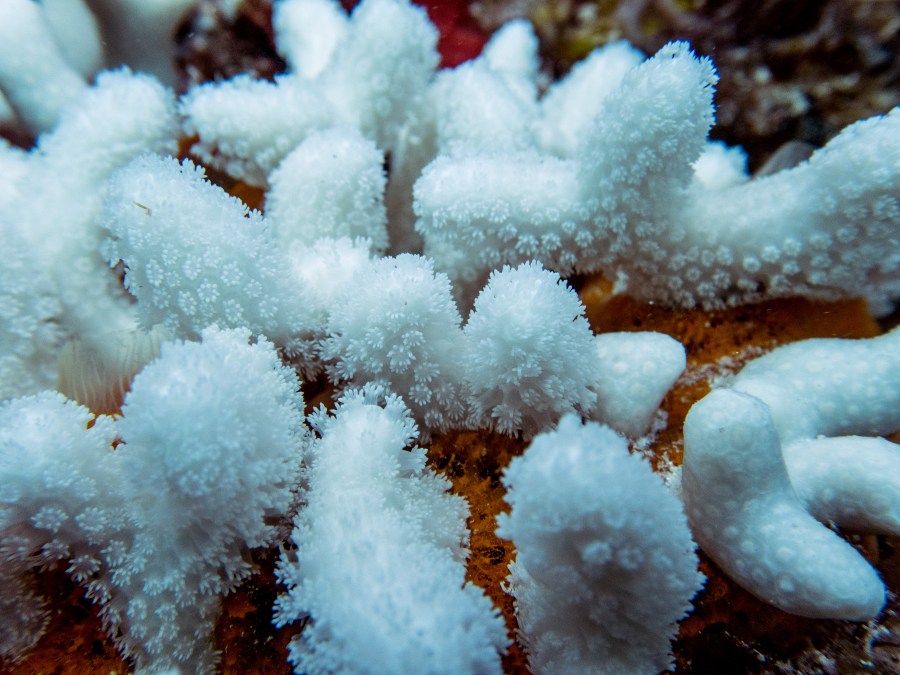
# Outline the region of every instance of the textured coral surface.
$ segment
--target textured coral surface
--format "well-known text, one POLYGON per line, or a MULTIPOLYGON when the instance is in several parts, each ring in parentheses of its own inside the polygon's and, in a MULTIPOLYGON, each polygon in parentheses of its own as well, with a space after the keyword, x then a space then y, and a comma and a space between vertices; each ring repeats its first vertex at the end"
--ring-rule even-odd
MULTIPOLYGON (((594 330, 654 330, 671 335, 686 344, 689 366, 662 403, 668 417, 665 427, 651 444, 636 450, 648 455, 659 470, 681 463, 681 425, 691 404, 706 394, 713 378, 738 370, 748 360, 781 344, 813 337, 868 338, 881 332, 862 302, 815 303, 804 300, 781 300, 717 312, 670 310, 609 294, 609 283, 597 278, 583 280, 580 293, 594 330)), ((682 624, 675 650, 679 673, 751 672, 805 672, 821 650, 842 665, 840 672, 892 672, 895 650, 889 635, 900 626, 894 615, 898 603, 892 601, 880 621, 884 634, 872 641, 879 627, 846 622, 809 620, 788 615, 759 601, 732 583, 709 561, 701 557, 708 584, 695 601, 696 608, 682 624), (783 670, 776 670, 776 662, 783 662, 783 670)), ((495 536, 496 515, 506 508, 500 476, 504 467, 526 447, 524 442, 488 432, 461 431, 435 437, 429 451, 429 463, 453 481, 454 490, 470 501, 471 554, 468 563, 468 577, 485 590, 502 611, 511 635, 515 632, 512 599, 501 590, 514 551, 511 543, 495 536)), ((227 597, 216 634, 223 673, 289 673, 285 646, 300 628, 297 624, 277 630, 270 625, 271 606, 278 589, 271 571, 275 552, 256 552, 263 573, 251 579, 227 597)), ((59 574, 42 577, 47 595, 58 599, 48 633, 23 662, 3 665, 2 672, 75 674, 105 672, 129 672, 100 628, 95 609, 76 586, 59 574)), ((900 542, 878 536, 852 540, 883 575, 890 588, 900 588, 900 542)), ((508 673, 527 673, 522 647, 515 643, 503 660, 508 673)))
MULTIPOLYGON (((751 23, 743 19, 758 3, 742 2, 515 2, 491 0, 469 13, 466 1, 434 3, 430 14, 441 30, 441 52, 445 65, 454 65, 478 53, 488 31, 513 14, 528 14, 535 20, 551 59, 563 70, 601 40, 625 36, 651 52, 669 37, 690 37, 699 52, 714 53, 723 79, 733 90, 719 89, 719 132, 748 147, 752 166, 758 167, 785 139, 796 138, 818 142, 852 120, 883 111, 896 103, 897 59, 889 54, 899 46, 900 22, 894 2, 829 2, 803 15, 811 3, 767 2, 751 23), (785 33, 767 41, 737 30, 756 30, 780 17, 785 33), (767 59, 778 67, 766 74, 758 66, 767 59)), ((724 311, 670 310, 612 294, 610 283, 597 277, 575 280, 594 331, 658 331, 675 337, 686 346, 689 366, 662 403, 667 419, 654 438, 633 448, 649 457, 655 468, 665 474, 681 463, 683 420, 692 404, 709 391, 711 381, 740 369, 747 361, 779 345, 811 337, 866 338, 883 332, 860 301, 821 303, 789 299, 744 306, 724 311)), ((733 584, 705 557, 701 569, 709 580, 683 624, 674 648, 678 673, 799 672, 900 673, 900 603, 893 597, 878 622, 869 624, 801 619, 767 606, 733 584)), ((501 588, 514 547, 494 534, 497 514, 506 508, 500 476, 509 461, 524 450, 524 442, 488 432, 459 431, 433 437, 428 459, 470 503, 471 552, 467 573, 501 609, 512 637, 516 631, 512 600, 501 588)), ((40 575, 41 592, 54 599, 48 630, 36 647, 19 663, 0 663, 0 673, 123 673, 131 671, 102 630, 94 604, 59 570, 40 575)), ((288 673, 287 644, 303 624, 276 629, 271 625, 272 604, 279 591, 273 572, 276 551, 254 552, 260 571, 227 597, 215 635, 222 673, 288 673)), ((209 28, 202 41, 190 26, 181 33, 184 63, 182 85, 250 69, 267 76, 284 68, 273 49, 268 2, 247 0, 233 26, 209 28)), ((850 538, 895 592, 900 590, 900 540, 869 536, 850 538)), ((260 191, 211 173, 211 177, 254 208, 260 204, 260 191)), ((527 672, 522 648, 515 643, 503 659, 506 673, 527 672)), ((308 403, 330 402, 330 389, 325 384, 305 390, 308 403)))

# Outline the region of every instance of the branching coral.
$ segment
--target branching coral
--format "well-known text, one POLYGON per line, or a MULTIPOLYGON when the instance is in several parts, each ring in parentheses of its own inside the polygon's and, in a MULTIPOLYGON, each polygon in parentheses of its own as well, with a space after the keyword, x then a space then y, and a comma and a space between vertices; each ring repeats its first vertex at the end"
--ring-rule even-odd
POLYGON ((291 3, 292 7, 280 9, 281 47, 288 54, 298 53, 297 61, 302 61, 310 50, 306 43, 318 44, 313 36, 322 24, 313 21, 325 15, 324 34, 332 48, 313 57, 315 66, 295 74, 285 75, 274 83, 258 82, 246 78, 198 87, 182 100, 187 134, 199 136, 192 149, 206 164, 227 170, 235 176, 259 185, 266 185, 266 177, 290 151, 315 130, 338 126, 354 126, 386 152, 397 146, 411 107, 420 99, 437 65, 436 33, 422 10, 398 0, 371 0, 362 4, 345 24, 336 2, 328 9, 315 2, 291 3), (223 109, 239 113, 226 120, 222 114, 223 109))
POLYGON ((380 389, 373 387, 346 392, 331 416, 321 409, 309 420, 320 437, 311 447, 306 507, 298 514, 292 539, 296 549, 285 552, 279 573, 289 592, 280 597, 275 619, 280 625, 308 615, 312 621, 291 645, 291 659, 299 673, 487 673, 500 671, 499 654, 507 645, 503 623, 480 588, 464 582, 467 533, 464 522, 468 510, 463 498, 448 493, 449 482, 426 469, 424 449, 410 446, 416 435, 415 425, 400 398, 389 397, 379 405, 380 389))
POLYGON ((51 281, 45 276, 29 277, 30 247, 17 230, 0 220, 0 229, 4 242, 5 260, 0 272, 0 400, 37 392, 54 386, 56 378, 55 355, 61 344, 61 330, 56 321, 61 312, 59 300, 51 281))
MULTIPOLYGON (((275 7, 276 42, 292 69, 267 83, 247 75, 194 87, 179 100, 150 76, 115 70, 87 83, 97 61, 70 53, 68 39, 47 17, 60 3, 27 4, 23 34, 38 36, 26 70, 0 45, 0 85, 35 131, 46 130, 30 153, 0 146, 0 227, 10 244, 0 283, 0 397, 35 393, 0 408, 2 579, 14 593, 0 631, 4 651, 18 653, 39 635, 45 614, 28 575, 42 566, 60 564, 100 603, 108 629, 139 669, 211 670, 216 660, 210 636, 221 596, 248 574, 247 548, 275 545, 295 500, 293 543, 284 549, 279 622, 312 617, 291 651, 297 669, 496 671, 505 641, 503 627, 479 589, 464 584, 465 506, 407 445, 458 427, 538 438, 506 476, 513 511, 501 525, 520 547, 513 583, 534 667, 562 662, 554 644, 573 645, 576 663, 611 658, 614 668, 653 670, 668 666, 670 633, 700 581, 676 503, 616 434, 566 415, 581 414, 636 438, 648 431, 664 394, 685 364, 684 348, 662 335, 593 334, 577 294, 560 276, 598 270, 619 289, 659 304, 716 307, 796 292, 811 297, 866 296, 880 313, 900 293, 897 112, 853 126, 799 167, 749 180, 739 151, 707 143, 716 75, 710 61, 673 42, 648 60, 623 42, 599 50, 564 80, 544 87, 533 31, 522 21, 498 31, 478 60, 437 73, 436 32, 422 11, 401 0, 366 0, 350 15, 330 0, 284 0, 275 7), (137 375, 118 420, 100 416, 88 430, 88 411, 49 392, 60 343, 76 337, 93 364, 115 363, 121 333, 164 325, 179 339, 137 375), (281 358, 309 377, 325 370, 342 397, 334 413, 312 416, 319 437, 301 475, 304 430, 297 377, 281 358), (263 215, 212 184, 199 164, 174 158, 179 139, 216 179, 246 195, 249 183, 265 189, 263 215), (558 570, 553 553, 534 539, 577 548, 577 572, 558 570), (32 104, 11 94, 34 76, 46 86, 32 104), (623 596, 596 582, 614 577, 623 596)), ((878 611, 884 590, 873 571, 810 516, 895 531, 894 484, 885 479, 867 499, 868 473, 897 464, 888 441, 814 438, 817 433, 885 433, 896 421, 897 396, 864 361, 866 348, 843 344, 762 360, 691 413, 684 484, 689 515, 710 555, 770 551, 776 563, 753 589, 768 600, 801 586, 799 610, 819 616, 833 610, 804 604, 817 586, 802 575, 784 574, 784 538, 732 497, 756 495, 774 519, 779 510, 851 573, 840 614, 861 619, 878 611), (809 399, 805 375, 794 385, 796 363, 836 362, 838 353, 855 361, 830 373, 839 395, 809 399), (832 449, 826 468, 843 466, 852 450, 870 458, 836 491, 830 468, 816 476, 808 457, 832 449), (771 469, 774 483, 757 493, 740 480, 745 461, 771 469), (745 446, 769 453, 755 460, 738 452, 745 446), (702 492, 719 470, 723 487, 702 492)), ((128 17, 150 16, 148 32, 162 41, 189 0, 148 2, 145 14, 113 13, 134 4, 94 1, 100 36, 128 17)), ((131 28, 122 24, 113 45, 125 54, 131 28)), ((110 389, 127 390, 130 373, 110 376, 110 389)), ((118 409, 119 397, 93 406, 118 409)))
MULTIPOLYGON (((535 103, 521 104, 519 90, 506 89, 504 103, 518 108, 517 129, 541 128, 545 134, 523 146, 520 133, 515 144, 483 148, 475 141, 465 157, 449 146, 423 173, 416 185, 417 226, 439 269, 472 287, 493 267, 536 258, 564 274, 599 270, 636 296, 686 306, 719 307, 774 296, 798 294, 824 298, 866 295, 876 311, 886 311, 898 294, 895 228, 900 219, 897 195, 900 178, 899 113, 854 124, 804 164, 765 178, 720 188, 692 180, 692 164, 700 158, 713 117, 712 90, 717 78, 709 61, 695 57, 684 44, 670 44, 652 58, 622 74, 619 64, 629 56, 609 56, 610 78, 621 82, 601 92, 595 116, 583 122, 577 143, 553 139, 546 121, 531 111, 535 103)), ((594 81, 579 70, 546 94, 547 114, 559 114, 557 96, 579 100, 576 90, 594 81)), ((484 114, 477 122, 488 126, 497 123, 484 114)), ((488 95, 501 98, 495 85, 488 95)))
POLYGON ((529 664, 535 673, 653 673, 671 667, 670 644, 678 622, 691 607, 691 600, 702 586, 694 546, 681 505, 639 455, 630 455, 624 437, 596 423, 583 424, 572 414, 561 419, 557 430, 538 435, 522 457, 514 459, 503 476, 511 512, 500 517, 498 535, 513 539, 518 553, 508 582, 516 601, 517 617, 529 654, 529 664))
MULTIPOLYGON (((80 337, 102 353, 107 332, 135 329, 134 310, 97 248, 104 235, 98 219, 109 175, 141 152, 174 150, 176 125, 173 95, 152 78, 123 71, 103 73, 94 86, 85 89, 65 112, 58 126, 41 137, 36 147, 18 163, 18 170, 9 174, 9 199, 0 204, 0 219, 16 229, 31 248, 36 287, 49 287, 61 306, 57 317, 63 338, 80 337)), ((45 305, 35 304, 32 309, 39 313, 45 305)))
POLYGON ((810 340, 783 347, 750 363, 732 382, 733 389, 716 390, 693 407, 685 423, 684 494, 689 519, 700 544, 728 573, 753 593, 785 610, 806 616, 865 620, 876 616, 883 606, 886 592, 876 573, 853 548, 813 518, 870 531, 898 532, 894 515, 899 507, 894 473, 900 466, 900 449, 887 441, 858 437, 823 437, 850 433, 879 434, 900 429, 897 343, 900 330, 866 341, 810 340))
POLYGON ((168 86, 174 84, 174 35, 176 27, 198 0, 46 0, 42 2, 27 0, 8 0, 0 9, 0 92, 4 95, 18 115, 18 121, 34 134, 50 130, 57 124, 66 106, 76 99, 102 64, 112 68, 126 66, 160 77, 168 86))
POLYGON ((244 204, 207 181, 203 169, 190 162, 148 155, 140 157, 115 175, 109 186, 104 222, 114 238, 105 247, 112 266, 124 259, 127 268, 124 285, 136 297, 142 325, 146 328, 163 321, 177 336, 193 337, 212 322, 231 327, 244 327, 282 342, 305 329, 303 307, 292 292, 287 258, 280 254, 258 211, 250 213, 244 204))
POLYGON ((86 87, 85 76, 69 64, 59 45, 55 41, 52 28, 44 19, 41 5, 30 0, 11 0, 0 7, 0 82, 0 89, 21 118, 26 121, 33 133, 51 129, 58 121, 61 110, 86 87))
POLYGON ((208 670, 216 660, 210 639, 221 596, 252 571, 243 555, 248 548, 272 545, 276 530, 270 519, 286 516, 296 490, 303 438, 302 399, 294 372, 282 366, 270 342, 248 345, 246 331, 204 330, 202 343, 164 344, 161 356, 138 375, 124 405, 122 420, 102 416, 93 421, 90 411, 51 392, 7 402, 0 412, 0 468, 3 486, 0 537, 5 563, 3 573, 21 596, 21 609, 5 623, 3 653, 12 656, 33 641, 41 625, 32 593, 24 584, 31 569, 67 564, 67 573, 88 588, 88 595, 101 605, 101 616, 124 654, 134 657, 139 669, 152 671, 177 667, 199 672, 208 670), (117 436, 124 443, 114 452, 111 445, 117 436))
POLYGON ((202 343, 165 344, 159 359, 145 368, 136 378, 117 426, 125 445, 116 452, 123 476, 120 492, 129 506, 128 518, 135 526, 133 537, 121 550, 112 541, 106 559, 111 571, 103 613, 112 630, 121 629, 124 634, 119 643, 141 668, 183 667, 197 672, 209 669, 215 658, 209 638, 219 611, 220 597, 253 571, 245 558, 247 549, 271 545, 278 533, 276 523, 288 513, 297 487, 305 429, 302 422, 303 402, 295 373, 282 365, 271 343, 263 340, 247 345, 248 332, 204 330, 202 343))

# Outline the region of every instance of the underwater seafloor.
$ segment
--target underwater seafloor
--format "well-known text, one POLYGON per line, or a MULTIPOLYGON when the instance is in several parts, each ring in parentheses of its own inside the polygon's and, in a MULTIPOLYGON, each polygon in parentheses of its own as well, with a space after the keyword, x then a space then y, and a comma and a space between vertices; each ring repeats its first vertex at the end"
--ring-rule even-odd
MULTIPOLYGON (((701 2, 602 0, 592 3, 527 0, 489 0, 424 3, 441 32, 440 50, 446 66, 475 56, 489 33, 511 17, 531 18, 541 39, 545 69, 556 77, 597 45, 624 37, 650 55, 671 38, 688 39, 698 53, 712 56, 720 75, 714 137, 747 150, 751 170, 760 170, 778 149, 792 140, 820 146, 848 123, 887 111, 900 101, 900 5, 895 2, 732 0, 701 2)), ((878 570, 892 592, 882 616, 867 624, 798 618, 768 606, 733 584, 701 553, 702 570, 708 579, 674 644, 677 673, 900 673, 900 540, 879 536, 856 536, 850 540, 878 570)), ((652 330, 667 333, 686 345, 688 367, 663 402, 668 422, 651 443, 636 449, 661 467, 681 463, 681 425, 690 406, 709 391, 710 382, 776 346, 811 337, 861 338, 877 335, 900 322, 896 315, 875 321, 860 300, 823 303, 797 299, 777 300, 718 311, 668 309, 611 294, 611 284, 601 278, 573 278, 594 331, 652 330)), ((500 588, 514 553, 511 543, 494 536, 496 514, 505 508, 500 474, 511 458, 524 451, 524 442, 488 432, 460 431, 434 437, 428 454, 430 465, 447 476, 470 504, 471 555, 468 562, 469 577, 487 591, 514 628, 512 601, 500 588)), ((42 574, 40 588, 55 601, 46 635, 22 662, 0 665, 2 673, 121 673, 130 671, 100 627, 95 607, 63 573, 42 574)), ((286 644, 302 627, 297 624, 276 630, 271 623, 271 606, 279 591, 272 571, 277 553, 260 551, 255 554, 261 571, 228 597, 215 635, 223 673, 288 673, 286 644)), ((189 22, 179 30, 181 86, 250 69, 267 78, 284 68, 273 49, 269 2, 246 0, 233 22, 198 28, 189 22)), ((528 673, 521 648, 515 644, 503 660, 506 673, 528 673)), ((257 208, 260 195, 237 183, 225 186, 257 208)), ((322 382, 317 391, 306 389, 307 406, 329 399, 328 387, 322 382)))

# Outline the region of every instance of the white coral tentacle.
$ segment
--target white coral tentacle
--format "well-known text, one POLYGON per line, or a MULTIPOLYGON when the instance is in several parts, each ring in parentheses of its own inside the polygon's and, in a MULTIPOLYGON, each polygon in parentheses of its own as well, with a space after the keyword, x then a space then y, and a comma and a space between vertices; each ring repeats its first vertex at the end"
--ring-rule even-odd
POLYGON ((478 428, 489 428, 511 435, 521 432, 526 439, 550 428, 566 413, 576 412, 588 413, 597 403, 597 394, 593 388, 599 378, 599 365, 596 359, 583 357, 594 352, 593 336, 577 294, 556 273, 543 269, 539 263, 526 263, 514 268, 506 267, 494 273, 475 301, 475 306, 464 328, 465 340, 464 378, 468 395, 469 425, 478 428))

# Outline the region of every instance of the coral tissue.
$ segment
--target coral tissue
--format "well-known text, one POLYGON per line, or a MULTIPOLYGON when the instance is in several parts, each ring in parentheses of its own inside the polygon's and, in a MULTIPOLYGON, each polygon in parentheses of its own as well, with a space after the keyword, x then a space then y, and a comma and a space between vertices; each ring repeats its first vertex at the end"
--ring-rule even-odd
POLYGON ((60 568, 87 591, 118 650, 141 672, 211 672, 219 663, 213 636, 223 597, 254 572, 258 550, 280 550, 275 624, 303 625, 288 651, 296 672, 498 672, 511 638, 518 640, 535 672, 655 672, 672 664, 671 641, 702 581, 692 537, 729 574, 756 595, 798 615, 867 620, 882 608, 886 591, 875 570, 820 520, 897 533, 896 446, 876 437, 899 427, 896 332, 867 343, 807 343, 766 356, 698 404, 687 421, 681 502, 627 445, 658 429, 660 402, 688 362, 682 344, 656 333, 594 333, 567 276, 599 272, 620 292, 668 307, 722 308, 774 297, 864 298, 875 313, 889 313, 900 292, 900 110, 854 124, 798 166, 759 179, 746 175, 741 150, 708 142, 717 72, 685 43, 670 43, 648 59, 624 42, 599 48, 562 80, 546 85, 532 27, 516 20, 498 31, 477 59, 438 71, 437 32, 422 9, 404 0, 365 0, 350 14, 334 0, 275 0, 275 44, 289 67, 270 82, 244 74, 173 93, 172 30, 193 0, 36 2, 5 0, 0 5, 0 85, 6 124, 37 139, 28 151, 0 140, 0 228, 6 248, 0 274, 0 509, 0 654, 17 660, 39 639, 49 615, 37 578, 44 569, 60 568), (519 549, 509 579, 520 632, 466 575, 469 535, 466 501, 426 464, 427 446, 441 434, 492 431, 533 444, 502 474, 510 509, 498 531, 519 549), (327 382, 337 403, 305 418, 302 388, 327 382), (214 183, 250 186, 265 192, 259 212, 214 183))

